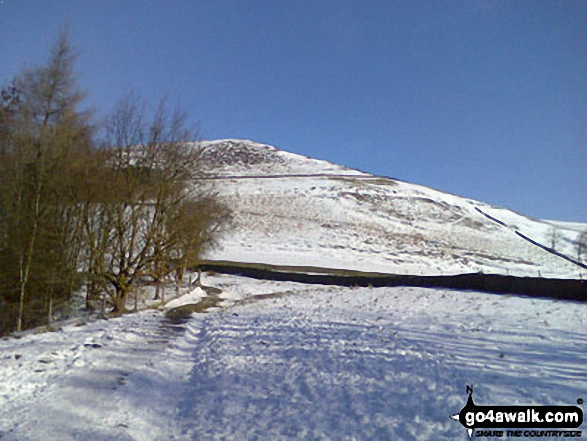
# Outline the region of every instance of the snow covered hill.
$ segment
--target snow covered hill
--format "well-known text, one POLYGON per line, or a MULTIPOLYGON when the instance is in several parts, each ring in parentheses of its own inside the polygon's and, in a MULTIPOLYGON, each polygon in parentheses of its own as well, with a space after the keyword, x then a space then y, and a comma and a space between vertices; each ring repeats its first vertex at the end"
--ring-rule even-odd
MULTIPOLYGON (((508 210, 390 178, 378 177, 326 162, 282 151, 270 146, 243 140, 203 141, 204 161, 197 166, 207 175, 206 183, 212 186, 235 212, 235 227, 206 258, 214 260, 342 269, 396 274, 439 275, 482 272, 487 273, 537 277, 586 278, 587 270, 522 238, 517 232, 565 256, 577 260, 579 236, 587 225, 571 225, 535 220, 508 210)), ((579 258, 586 264, 587 251, 579 258)))

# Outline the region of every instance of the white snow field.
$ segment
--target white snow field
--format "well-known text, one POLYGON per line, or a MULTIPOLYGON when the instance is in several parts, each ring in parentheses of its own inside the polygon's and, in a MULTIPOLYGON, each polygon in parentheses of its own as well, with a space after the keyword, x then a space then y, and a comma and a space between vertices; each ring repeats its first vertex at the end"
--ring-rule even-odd
MULTIPOLYGON (((578 240, 582 231, 587 231, 587 224, 565 224, 535 220, 505 209, 393 179, 374 176, 323 161, 308 158, 279 150, 273 147, 244 140, 220 140, 201 143, 207 153, 198 168, 214 179, 206 180, 235 212, 234 227, 207 257, 212 260, 222 260, 292 266, 320 267, 395 274, 438 275, 482 272, 536 277, 587 278, 587 270, 531 244, 517 235, 517 231, 550 248, 554 244, 557 251, 574 259, 578 258, 578 240), (501 221, 502 225, 484 216, 479 210, 501 221)), ((587 265, 587 250, 579 258, 587 265)))
POLYGON ((146 311, 79 327, 68 326, 57 332, 0 340, 0 440, 9 440, 344 440, 465 440, 468 436, 463 427, 448 416, 459 412, 466 402, 466 385, 474 385, 476 405, 552 404, 575 405, 578 399, 587 397, 587 336, 585 332, 587 305, 542 299, 417 288, 346 288, 251 280, 232 276, 205 277, 206 281, 224 289, 225 306, 173 322, 160 311, 146 311))

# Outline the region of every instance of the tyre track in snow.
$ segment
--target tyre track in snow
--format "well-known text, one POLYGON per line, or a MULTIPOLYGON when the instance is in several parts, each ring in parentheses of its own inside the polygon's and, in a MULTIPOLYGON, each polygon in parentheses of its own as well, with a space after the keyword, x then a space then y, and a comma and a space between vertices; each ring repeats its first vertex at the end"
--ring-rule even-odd
POLYGON ((449 399, 444 405, 438 406, 442 391, 441 379, 451 375, 443 369, 436 354, 428 352, 415 342, 398 339, 394 329, 362 324, 310 319, 302 315, 290 317, 265 314, 238 316, 227 313, 208 317, 204 322, 200 339, 192 349, 195 363, 183 393, 179 417, 184 427, 182 435, 188 439, 425 439, 440 431, 451 430, 446 410, 453 392, 442 394, 449 399), (430 424, 418 423, 427 418, 432 418, 430 424), (413 415, 413 409, 420 409, 420 414, 413 415), (409 420, 405 419, 406 414, 412 414, 409 420))
MULTIPOLYGON (((465 385, 474 384, 479 403, 504 405, 524 403, 569 405, 587 391, 584 367, 587 363, 587 337, 564 326, 546 323, 560 311, 574 311, 570 304, 558 304, 552 301, 490 296, 478 293, 463 293, 408 289, 359 289, 355 291, 334 288, 317 294, 310 290, 257 304, 244 305, 206 316, 200 323, 201 331, 186 350, 191 354, 193 366, 186 378, 178 404, 179 439, 197 439, 307 439, 326 440, 379 439, 384 440, 467 439, 463 428, 448 418, 449 414, 458 412, 466 402, 465 385), (400 305, 396 310, 387 299, 385 306, 377 307, 380 296, 395 297, 400 305), (338 295, 354 299, 342 309, 338 295), (440 303, 442 309, 436 312, 432 306, 440 303)), ((580 311, 569 322, 579 323, 586 312, 582 305, 572 305, 580 311)))

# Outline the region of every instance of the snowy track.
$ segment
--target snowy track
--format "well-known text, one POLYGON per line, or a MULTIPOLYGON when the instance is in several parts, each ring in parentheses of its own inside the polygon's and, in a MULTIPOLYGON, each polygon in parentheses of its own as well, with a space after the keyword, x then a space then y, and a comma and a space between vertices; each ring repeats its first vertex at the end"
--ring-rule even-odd
MULTIPOLYGON (((0 372, 5 380, 0 389, 0 440, 87 440, 231 439, 418 440, 467 439, 464 428, 448 418, 466 403, 465 385, 474 384, 477 404, 575 404, 578 398, 587 398, 587 338, 584 329, 587 318, 587 306, 582 304, 464 292, 411 288, 367 288, 311 287, 295 284, 282 284, 285 295, 195 316, 175 326, 160 313, 150 312, 50 334, 0 342, 2 361, 0 372), (54 365, 55 370, 35 373, 33 367, 54 365), (15 352, 25 353, 18 361, 13 358, 15 352), (37 361, 53 356, 49 364, 37 361)), ((239 285, 260 294, 263 282, 245 281, 239 285)))
POLYGON ((186 428, 184 434, 191 438, 216 439, 408 439, 416 435, 421 439, 432 429, 449 425, 445 414, 428 415, 444 424, 418 428, 413 425, 415 415, 405 420, 413 408, 428 407, 437 400, 434 394, 442 370, 436 359, 401 340, 396 340, 392 330, 385 331, 376 326, 345 323, 308 321, 305 317, 286 318, 264 315, 253 317, 225 317, 205 333, 197 350, 198 358, 191 373, 186 395, 181 405, 186 428), (423 378, 431 379, 430 385, 422 384, 423 378))
MULTIPOLYGON (((464 429, 447 418, 450 412, 458 412, 465 402, 465 384, 475 384, 478 401, 497 404, 544 403, 572 403, 586 392, 587 337, 569 330, 551 329, 546 317, 559 317, 568 304, 553 306, 554 302, 492 296, 481 294, 408 289, 360 289, 352 292, 333 289, 319 294, 312 293, 264 302, 262 310, 255 304, 237 311, 206 317, 201 337, 194 349, 194 365, 181 404, 184 436, 195 439, 377 439, 385 440, 464 439, 464 429), (340 307, 341 295, 353 296, 346 307, 340 307), (412 312, 405 309, 412 300, 412 312), (440 310, 428 309, 435 304, 440 310)), ((582 319, 574 314, 569 322, 582 319)))

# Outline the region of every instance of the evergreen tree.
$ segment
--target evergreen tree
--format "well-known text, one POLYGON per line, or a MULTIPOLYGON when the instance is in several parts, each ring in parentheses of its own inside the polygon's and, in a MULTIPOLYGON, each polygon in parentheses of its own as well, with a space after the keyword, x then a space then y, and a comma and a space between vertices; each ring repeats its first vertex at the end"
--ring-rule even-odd
POLYGON ((45 316, 55 297, 67 299, 73 287, 78 255, 74 250, 76 224, 72 215, 72 201, 75 191, 75 169, 82 157, 89 154, 91 133, 88 114, 78 110, 83 95, 77 86, 73 69, 74 56, 66 33, 61 33, 46 65, 26 70, 12 81, 12 85, 3 92, 2 129, 2 141, 0 173, 2 218, 2 230, 11 234, 5 234, 2 243, 2 295, 12 313, 16 309, 16 330, 33 325, 45 316))

